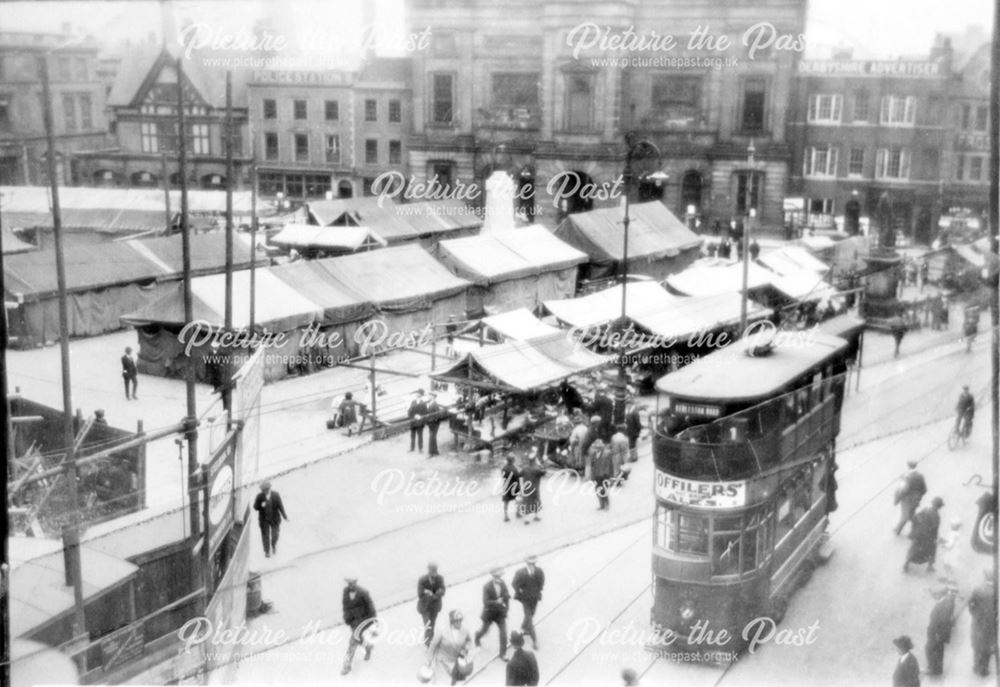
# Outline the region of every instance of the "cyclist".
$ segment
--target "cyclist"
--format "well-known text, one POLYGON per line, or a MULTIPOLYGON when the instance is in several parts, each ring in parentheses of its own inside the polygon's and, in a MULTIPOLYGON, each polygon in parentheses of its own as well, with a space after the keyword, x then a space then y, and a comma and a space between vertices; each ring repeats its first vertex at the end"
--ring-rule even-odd
POLYGON ((956 413, 955 432, 958 433, 963 416, 966 421, 964 432, 965 436, 970 436, 971 432, 975 408, 975 403, 974 398, 970 392, 968 385, 964 385, 956 406, 956 413))

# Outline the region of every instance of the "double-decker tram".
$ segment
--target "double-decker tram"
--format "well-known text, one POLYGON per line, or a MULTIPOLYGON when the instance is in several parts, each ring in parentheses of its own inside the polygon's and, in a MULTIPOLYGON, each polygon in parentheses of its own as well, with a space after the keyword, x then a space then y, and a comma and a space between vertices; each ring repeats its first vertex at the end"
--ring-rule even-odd
POLYGON ((744 339, 660 378, 653 446, 656 502, 652 564, 654 597, 651 620, 658 637, 674 637, 672 644, 711 660, 708 649, 738 651, 747 646, 745 633, 755 633, 766 622, 770 632, 783 616, 790 596, 823 557, 828 515, 835 502, 835 449, 847 367, 857 348, 841 338, 814 330, 791 341, 784 333, 765 346, 744 339), (728 647, 717 641, 723 629, 729 638, 728 647))

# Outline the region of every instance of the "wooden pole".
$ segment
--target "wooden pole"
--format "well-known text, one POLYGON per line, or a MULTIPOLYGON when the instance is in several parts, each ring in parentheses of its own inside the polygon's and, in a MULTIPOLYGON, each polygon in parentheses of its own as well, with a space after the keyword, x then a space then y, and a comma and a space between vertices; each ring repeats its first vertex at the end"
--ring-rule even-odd
POLYGON ((163 183, 165 210, 165 232, 169 234, 172 227, 172 219, 170 197, 168 168, 166 152, 161 153, 161 175, 163 183))
MULTIPOLYGON (((234 240, 233 211, 233 149, 232 140, 233 130, 232 107, 232 71, 226 71, 226 112, 225 123, 226 187, 225 246, 225 291, 224 326, 227 333, 233 330, 233 244, 234 240)), ((234 372, 229 350, 224 349, 219 351, 224 357, 222 399, 227 416, 231 422, 232 377, 234 372)))
MULTIPOLYGON (((188 199, 186 169, 186 126, 183 95, 184 85, 182 58, 178 57, 176 61, 177 88, 178 146, 178 161, 180 181, 182 250, 183 256, 183 295, 185 323, 193 322, 191 251, 191 242, 188 212, 188 199)), ((201 473, 198 457, 198 442, 195 376, 195 362, 189 356, 185 371, 186 401, 186 416, 184 420, 188 444, 187 489, 189 501, 189 517, 192 535, 197 535, 200 530, 200 519, 197 490, 200 483, 201 473)))
MULTIPOLYGON (((1000 230, 1000 3, 994 3, 994 20, 991 49, 992 55, 990 111, 990 221, 991 251, 995 260, 1000 251, 1000 240, 997 235, 1000 230)), ((990 351, 991 369, 991 417, 992 451, 991 457, 992 471, 992 488, 995 499, 1000 492, 1000 329, 1000 267, 994 262, 987 269, 998 270, 987 273, 992 330, 990 351)), ((995 599, 1000 591, 1000 550, 995 541, 993 552, 993 571, 994 609, 996 609, 995 599)), ((994 651, 1000 651, 1000 635, 996 635, 994 651)), ((998 618, 994 617, 991 622, 996 623, 998 618)), ((997 513, 993 515, 996 523, 997 513)))
POLYGON ((63 531, 67 583, 72 585, 74 598, 73 637, 78 637, 86 632, 82 578, 82 568, 79 544, 79 524, 78 479, 75 455, 75 432, 71 390, 68 308, 58 182, 56 174, 56 152, 51 97, 48 54, 41 59, 43 94, 43 114, 47 143, 47 167, 51 196, 57 282, 59 294, 58 307, 60 334, 60 353, 63 411, 63 442, 66 448, 66 476, 70 514, 63 531))

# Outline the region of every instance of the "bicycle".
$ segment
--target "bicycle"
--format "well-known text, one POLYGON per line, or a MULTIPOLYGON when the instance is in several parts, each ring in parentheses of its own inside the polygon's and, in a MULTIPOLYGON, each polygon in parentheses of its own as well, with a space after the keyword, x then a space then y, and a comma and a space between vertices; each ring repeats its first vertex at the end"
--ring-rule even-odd
POLYGON ((953 450, 958 447, 959 443, 965 445, 971 432, 971 425, 968 416, 963 414, 956 425, 952 425, 947 440, 948 449, 953 450))

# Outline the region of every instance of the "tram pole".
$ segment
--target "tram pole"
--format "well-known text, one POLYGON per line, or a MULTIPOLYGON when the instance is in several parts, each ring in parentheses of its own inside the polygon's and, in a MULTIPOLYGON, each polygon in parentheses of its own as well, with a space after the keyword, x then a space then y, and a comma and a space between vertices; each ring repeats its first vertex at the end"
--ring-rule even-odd
MULTIPOLYGON (((991 416, 992 450, 991 458, 994 501, 1000 492, 1000 329, 1000 272, 996 260, 1000 250, 1000 164, 1000 1, 994 4, 993 28, 991 46, 992 57, 990 111, 990 225, 992 264, 986 268, 991 318, 991 344, 990 348, 991 370, 991 416)), ((1000 548, 994 540, 993 555, 993 576, 994 600, 1000 595, 1000 548)), ((1000 634, 995 639, 995 658, 1000 655, 1000 634)), ((996 522, 997 513, 993 514, 996 522)))
POLYGON ((747 218, 741 238, 741 250, 743 259, 740 322, 740 337, 744 336, 747 329, 749 253, 749 236, 751 229, 751 223, 754 212, 753 203, 754 160, 755 148, 752 138, 747 149, 747 161, 748 171, 746 191, 747 218))

